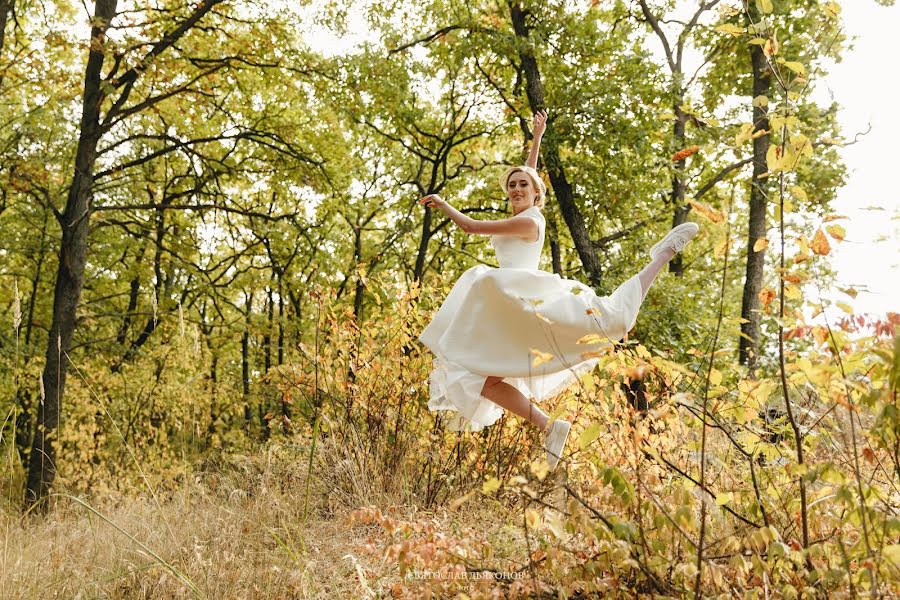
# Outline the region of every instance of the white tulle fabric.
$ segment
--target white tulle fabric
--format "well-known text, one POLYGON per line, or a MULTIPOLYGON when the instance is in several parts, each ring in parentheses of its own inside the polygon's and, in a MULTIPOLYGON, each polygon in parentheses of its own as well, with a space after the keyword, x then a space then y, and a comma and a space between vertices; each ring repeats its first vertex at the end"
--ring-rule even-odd
POLYGON ((477 431, 496 422, 504 412, 502 408, 480 394, 487 376, 499 376, 527 397, 539 401, 552 397, 577 381, 579 377, 597 364, 596 358, 585 360, 582 354, 621 339, 633 327, 642 299, 640 282, 636 276, 628 280, 607 297, 600 297, 588 286, 538 269, 545 231, 545 221, 540 209, 533 207, 519 213, 535 219, 540 232, 538 241, 528 242, 516 236, 495 235, 490 239, 501 267, 476 266, 463 273, 418 339, 435 354, 430 380, 429 409, 455 411, 447 426, 450 430, 477 431), (533 349, 551 355, 552 359, 535 367, 533 349), (588 334, 598 334, 604 341, 593 344, 577 343, 588 334))

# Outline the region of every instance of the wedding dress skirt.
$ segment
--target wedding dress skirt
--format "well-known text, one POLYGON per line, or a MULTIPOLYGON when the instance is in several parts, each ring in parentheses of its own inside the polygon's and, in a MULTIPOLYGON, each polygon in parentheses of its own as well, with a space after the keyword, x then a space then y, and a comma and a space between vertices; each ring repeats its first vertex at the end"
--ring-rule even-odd
POLYGON ((521 212, 537 221, 540 234, 536 242, 528 242, 516 236, 496 235, 490 239, 501 267, 476 266, 462 274, 418 339, 436 355, 430 377, 429 410, 456 411, 448 426, 452 430, 477 431, 496 422, 502 414, 502 408, 480 394, 487 376, 498 376, 521 392, 525 397, 540 401, 554 396, 574 383, 597 364, 598 359, 589 355, 622 338, 633 327, 642 299, 641 285, 637 275, 626 281, 609 296, 599 296, 588 286, 538 269, 545 230, 545 220, 539 208, 533 207, 521 212))

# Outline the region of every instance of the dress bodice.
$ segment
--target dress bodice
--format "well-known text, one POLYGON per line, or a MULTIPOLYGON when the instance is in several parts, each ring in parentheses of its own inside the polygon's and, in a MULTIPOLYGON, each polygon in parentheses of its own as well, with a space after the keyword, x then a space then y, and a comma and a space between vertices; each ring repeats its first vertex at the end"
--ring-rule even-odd
POLYGON ((513 268, 538 270, 545 234, 545 220, 539 208, 533 206, 518 214, 534 218, 538 225, 539 233, 538 239, 533 242, 529 242, 517 236, 507 235, 493 235, 490 239, 501 268, 513 268))

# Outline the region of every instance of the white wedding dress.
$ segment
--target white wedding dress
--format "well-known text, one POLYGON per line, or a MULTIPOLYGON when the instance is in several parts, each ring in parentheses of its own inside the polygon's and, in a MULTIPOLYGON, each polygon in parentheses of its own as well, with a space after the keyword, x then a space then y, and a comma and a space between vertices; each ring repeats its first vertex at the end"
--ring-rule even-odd
POLYGON ((537 402, 552 397, 577 381, 580 376, 594 367, 599 360, 582 355, 619 340, 633 327, 643 297, 640 282, 635 275, 607 297, 600 297, 588 286, 538 269, 545 233, 545 220, 539 208, 533 207, 521 212, 537 221, 540 234, 536 242, 528 242, 516 236, 494 235, 490 239, 501 267, 476 266, 463 273, 418 339, 435 354, 430 380, 429 409, 456 411, 447 428, 454 430, 477 431, 496 422, 502 414, 502 408, 480 394, 487 376, 497 376, 537 402), (590 344, 584 339, 591 334, 597 335, 590 344))

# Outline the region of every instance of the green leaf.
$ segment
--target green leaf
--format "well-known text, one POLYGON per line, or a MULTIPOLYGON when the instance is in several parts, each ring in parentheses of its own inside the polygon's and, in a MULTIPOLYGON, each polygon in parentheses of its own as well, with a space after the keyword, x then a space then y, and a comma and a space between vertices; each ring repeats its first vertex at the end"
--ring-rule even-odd
POLYGON ((585 429, 579 437, 579 448, 583 450, 586 448, 598 438, 602 432, 603 427, 601 423, 597 422, 585 429))

